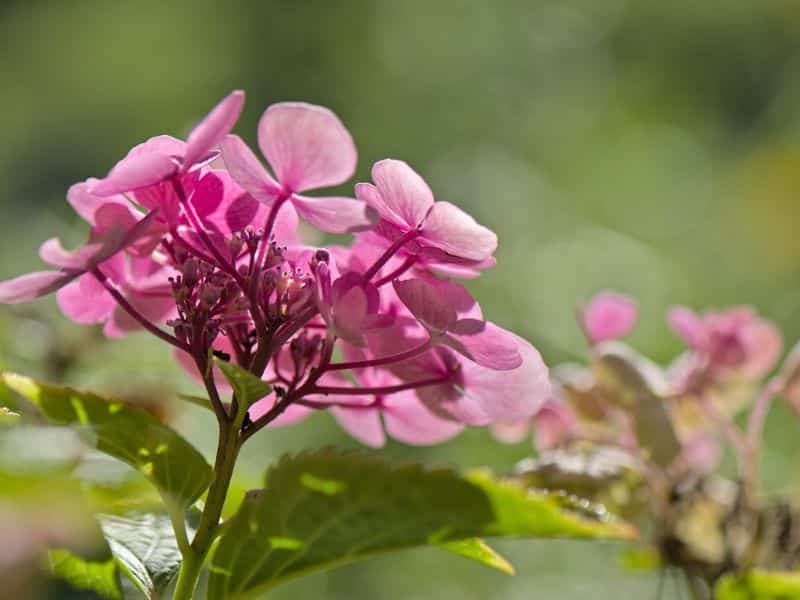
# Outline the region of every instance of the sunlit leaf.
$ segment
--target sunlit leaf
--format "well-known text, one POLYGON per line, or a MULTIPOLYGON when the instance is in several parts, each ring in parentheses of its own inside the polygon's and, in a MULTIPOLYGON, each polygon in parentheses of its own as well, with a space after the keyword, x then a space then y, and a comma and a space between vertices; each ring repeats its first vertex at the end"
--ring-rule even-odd
POLYGON ((161 592, 166 588, 179 569, 182 559, 170 521, 166 515, 146 513, 123 516, 99 515, 101 528, 110 548, 122 570, 148 599, 159 597, 161 592))
POLYGON ((513 482, 499 480, 482 471, 463 476, 450 469, 428 470, 417 464, 392 465, 375 457, 326 450, 285 457, 268 472, 266 489, 250 492, 222 537, 212 558, 208 597, 213 600, 249 596, 306 573, 332 567, 387 552, 429 545, 438 546, 475 537, 494 536, 532 537, 629 538, 635 535, 633 528, 600 514, 580 514, 578 506, 566 508, 561 499, 528 491, 513 482))
POLYGON ((80 392, 69 388, 41 384, 27 377, 4 372, 2 379, 4 383, 38 406, 44 415, 55 423, 77 427, 86 433, 87 440, 101 451, 125 462, 140 471, 179 505, 188 506, 204 492, 211 480, 213 472, 200 453, 174 431, 143 410, 125 405, 90 393, 80 392))
POLYGON ((514 574, 514 567, 502 556, 482 539, 478 538, 468 538, 470 539, 458 540, 440 544, 441 548, 458 555, 480 563, 510 575, 514 574))
POLYGON ((215 363, 222 372, 230 384, 240 404, 248 407, 270 393, 273 390, 270 384, 235 364, 215 358, 215 363))
POLYGON ((664 385, 663 376, 657 367, 622 344, 614 343, 604 345, 598 348, 594 361, 595 378, 607 392, 610 399, 628 410, 633 416, 637 440, 640 446, 648 450, 653 461, 662 466, 668 466, 680 453, 680 444, 667 411, 664 399, 660 394, 664 385))
POLYGON ((83 591, 90 591, 102 598, 112 600, 122 600, 123 596, 118 576, 116 563, 113 557, 105 560, 96 562, 81 558, 66 550, 59 549, 48 552, 48 562, 53 575, 68 582, 73 588, 83 591))
POLYGON ((715 587, 715 600, 795 600, 800 597, 800 573, 756 570, 740 575, 730 574, 721 578, 715 587))

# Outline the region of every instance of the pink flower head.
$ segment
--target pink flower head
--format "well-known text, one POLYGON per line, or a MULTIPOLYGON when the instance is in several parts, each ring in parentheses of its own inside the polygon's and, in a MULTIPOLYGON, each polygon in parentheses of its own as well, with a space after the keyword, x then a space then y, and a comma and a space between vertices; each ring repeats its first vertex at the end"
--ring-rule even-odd
POLYGON ((581 312, 582 325, 590 342, 594 344, 627 336, 635 326, 638 319, 638 308, 636 302, 627 296, 606 290, 595 295, 581 312))
POLYGON ((241 113, 244 101, 244 92, 236 90, 230 94, 216 105, 208 114, 190 133, 185 144, 167 136, 160 136, 136 147, 111 170, 106 178, 96 183, 91 190, 93 194, 100 196, 109 196, 138 190, 164 182, 173 176, 190 171, 194 166, 204 164, 214 158, 213 147, 219 144, 230 131, 241 113))
POLYGON ((782 336, 773 323, 758 317, 750 307, 735 307, 721 312, 708 312, 701 316, 685 307, 677 306, 668 311, 667 319, 670 326, 705 363, 709 369, 735 370, 752 377, 762 376, 772 369, 779 357, 783 346, 782 336))
POLYGON ((350 134, 335 114, 326 108, 304 103, 288 102, 275 104, 267 108, 258 125, 258 142, 262 153, 272 168, 275 178, 270 175, 247 145, 237 136, 230 135, 222 142, 222 155, 228 170, 235 180, 257 200, 269 206, 278 203, 276 210, 286 201, 291 203, 303 219, 322 231, 337 233, 359 231, 371 227, 375 220, 372 212, 365 203, 346 197, 311 197, 300 194, 309 190, 339 185, 351 177, 355 171, 357 152, 350 134))
POLYGON ((465 357, 487 368, 499 370, 510 370, 519 367, 522 361, 516 336, 492 323, 481 320, 480 308, 464 287, 451 281, 414 279, 401 280, 395 280, 394 288, 399 298, 431 335, 432 340, 449 346, 465 357))
POLYGON ((541 451, 557 447, 570 438, 575 432, 577 428, 577 418, 570 408, 558 399, 550 397, 533 418, 535 429, 535 440, 537 449, 541 451))
POLYGON ((472 217, 451 203, 442 201, 435 202, 433 194, 425 180, 403 161, 387 159, 377 162, 372 169, 372 178, 375 184, 362 183, 356 184, 356 196, 364 201, 377 211, 381 219, 375 231, 388 242, 402 246, 401 252, 439 263, 453 263, 458 266, 476 268, 491 260, 497 246, 497 237, 493 232, 477 223, 472 217))
POLYGON ((60 268, 56 271, 42 271, 23 275, 13 279, 0 282, 0 302, 9 304, 29 301, 56 291, 88 272, 99 266, 119 252, 133 245, 148 234, 155 213, 151 213, 139 221, 130 222, 130 214, 125 208, 112 204, 100 208, 96 214, 96 225, 93 229, 88 242, 73 252, 65 250, 58 239, 54 238, 43 243, 40 249, 40 256, 44 262, 60 268))

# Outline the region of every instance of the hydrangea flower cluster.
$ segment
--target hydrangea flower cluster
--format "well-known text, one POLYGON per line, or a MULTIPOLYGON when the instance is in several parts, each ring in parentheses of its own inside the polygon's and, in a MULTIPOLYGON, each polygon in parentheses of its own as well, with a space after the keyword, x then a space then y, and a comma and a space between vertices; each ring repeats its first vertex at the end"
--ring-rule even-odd
POLYGON ((536 445, 541 452, 585 443, 612 446, 627 453, 647 474, 677 480, 689 473, 700 475, 714 470, 722 456, 721 443, 728 443, 740 462, 742 480, 749 486, 757 486, 756 472, 763 425, 771 399, 780 393, 795 410, 799 403, 800 364, 794 351, 776 377, 764 379, 777 365, 783 349, 782 335, 774 324, 758 316, 749 306, 697 314, 687 307, 678 306, 668 309, 666 322, 687 347, 669 366, 661 367, 617 340, 632 332, 639 318, 636 301, 617 292, 603 291, 577 312, 579 324, 592 348, 588 365, 564 364, 553 369, 551 395, 532 418, 493 424, 494 437, 506 443, 519 443, 534 430, 536 445), (737 426, 734 417, 748 407, 750 411, 744 431, 737 426))
POLYGON ((177 360, 204 385, 221 424, 236 414, 236 396, 229 405, 219 397, 228 387, 214 360, 229 361, 272 384, 274 392, 251 407, 243 427, 247 436, 269 424, 299 420, 314 410, 329 409, 346 430, 366 444, 380 447, 388 436, 412 444, 431 444, 454 437, 462 428, 534 416, 549 395, 548 372, 534 346, 485 319, 477 302, 456 279, 472 278, 495 264, 496 236, 455 205, 436 199, 424 179, 403 161, 388 159, 373 165, 371 183, 357 183, 354 197, 306 195, 311 191, 343 184, 354 174, 358 155, 352 137, 337 116, 326 108, 303 103, 281 103, 270 106, 258 122, 258 147, 268 167, 232 130, 242 110, 245 96, 238 90, 225 98, 182 140, 162 134, 135 147, 101 179, 89 179, 70 188, 67 201, 92 228, 88 242, 74 251, 65 250, 56 238, 43 243, 39 256, 55 268, 0 282, 0 303, 24 302, 55 292, 63 314, 81 324, 102 324, 106 336, 118 337, 143 328, 174 347, 177 360), (300 220, 323 232, 355 234, 351 246, 308 247, 297 233, 300 220))

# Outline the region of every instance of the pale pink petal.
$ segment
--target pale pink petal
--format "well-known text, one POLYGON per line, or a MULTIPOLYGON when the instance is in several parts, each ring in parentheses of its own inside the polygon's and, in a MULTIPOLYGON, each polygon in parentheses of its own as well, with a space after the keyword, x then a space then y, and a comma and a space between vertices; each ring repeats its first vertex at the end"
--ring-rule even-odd
POLYGON ((219 102, 208 114, 190 133, 187 139, 182 162, 182 169, 187 170, 198 161, 206 157, 213 147, 220 143, 233 127, 241 114, 244 102, 244 91, 236 90, 219 102))
POLYGON ((77 274, 66 274, 60 271, 42 271, 25 274, 9 280, 0 281, 0 303, 13 304, 30 301, 53 292, 74 280, 77 274))
POLYGON ((530 434, 530 419, 523 419, 515 421, 501 421, 491 425, 491 432, 494 438, 503 443, 508 444, 517 444, 527 439, 530 434))
POLYGON ((61 241, 57 238, 52 238, 42 243, 39 250, 39 256, 45 262, 51 265, 70 270, 85 270, 92 257, 100 253, 102 249, 102 243, 92 243, 81 246, 74 251, 70 251, 63 248, 61 241))
POLYGON ((177 168, 174 158, 163 154, 151 153, 127 157, 118 163, 111 171, 106 178, 100 181, 90 189, 91 193, 98 196, 110 196, 134 191, 163 181, 177 172, 177 168))
POLYGON ((634 328, 638 318, 638 307, 634 300, 626 296, 612 292, 601 292, 593 297, 583 311, 583 325, 587 335, 592 343, 598 343, 609 340, 624 337, 634 328))
POLYGON ((723 454, 721 445, 719 441, 715 436, 706 433, 702 433, 695 436, 683 444, 680 455, 678 459, 687 469, 694 473, 703 474, 713 471, 719 464, 723 454))
POLYGON ((122 196, 101 197, 93 194, 89 191, 99 180, 91 178, 86 181, 72 185, 67 192, 67 200, 76 212, 86 221, 91 225, 95 225, 95 214, 100 207, 108 203, 116 203, 124 206, 128 206, 126 199, 122 196))
MULTIPOLYGON (((313 411, 306 407, 298 405, 290 405, 281 415, 271 422, 269 426, 282 426, 294 424, 303 420, 313 411)), ((255 421, 266 414, 274 405, 274 394, 256 402, 248 410, 248 415, 251 421, 255 421)))
POLYGON ((290 199, 300 217, 319 230, 330 233, 352 233, 366 230, 372 227, 376 220, 376 216, 372 208, 362 201, 345 197, 310 197, 293 194, 290 199))
POLYGON ((540 451, 557 447, 571 435, 576 425, 576 419, 565 404, 555 399, 549 399, 542 407, 533 418, 535 426, 535 436, 536 446, 540 451))
POLYGON ((684 340, 689 347, 696 349, 702 349, 706 342, 706 336, 703 323, 696 313, 685 307, 681 306, 677 306, 669 309, 667 313, 667 322, 674 332, 684 340))
POLYGON ((67 317, 76 323, 85 324, 91 324, 103 322, 111 315, 116 305, 114 299, 92 275, 86 274, 62 288, 56 294, 58 306, 67 317))
POLYGON ((475 319, 462 319, 453 325, 443 338, 444 343, 466 357, 480 365, 491 369, 505 371, 518 368, 522 363, 522 358, 516 336, 490 322, 486 322, 475 319))
POLYGON ((352 137, 336 115, 327 108, 299 102, 273 104, 266 110, 258 125, 258 140, 260 149, 272 167, 280 183, 291 192, 301 192, 311 189, 339 185, 351 177, 356 169, 357 153, 352 137))
POLYGON ((361 347, 366 345, 363 335, 363 324, 367 309, 367 296, 361 287, 356 286, 351 288, 339 299, 334 301, 333 312, 333 322, 336 333, 343 339, 354 346, 361 347))
POLYGON ((337 406, 330 409, 334 417, 341 427, 353 437, 370 447, 377 448, 385 445, 386 439, 378 410, 374 409, 356 408, 345 408, 337 406))
POLYGON ((774 367, 780 357, 783 347, 783 339, 781 333, 773 323, 759 319, 745 329, 744 337, 746 346, 747 356, 745 363, 742 368, 746 374, 756 377, 764 375, 774 367))
POLYGON ((407 279, 402 281, 394 280, 393 287, 399 298, 418 320, 426 326, 437 332, 444 332, 451 328, 456 322, 458 318, 455 307, 450 303, 440 289, 436 286, 420 279, 407 279))
POLYGON ((481 261, 490 257, 495 251, 497 247, 497 236, 489 229, 479 224, 469 215, 456 206, 448 202, 439 201, 434 204, 425 220, 422 230, 424 240, 452 255, 470 260, 481 261))
POLYGON ((255 155, 240 137, 233 135, 229 135, 221 143, 222 157, 229 173, 238 184, 258 201, 270 206, 281 193, 280 185, 272 178, 255 155))
MULTIPOLYGON (((551 392, 547 369, 538 351, 525 340, 517 338, 523 363, 515 369, 507 371, 498 371, 486 368, 471 362, 462 362, 462 374, 464 395, 480 407, 489 422, 514 420, 528 418, 535 414, 549 397, 551 392)), ((457 407, 447 410, 456 411, 457 407)))
POLYGON ((412 445, 430 445, 442 443, 458 435, 464 428, 462 424, 435 416, 421 403, 413 392, 401 392, 387 397, 383 412, 386 430, 391 437, 401 442, 412 445))
POLYGON ((422 177, 405 162, 392 159, 387 159, 376 162, 372 169, 372 177, 376 187, 365 184, 357 184, 356 193, 359 198, 370 203, 382 218, 403 229, 414 229, 421 225, 434 203, 433 193, 422 177))

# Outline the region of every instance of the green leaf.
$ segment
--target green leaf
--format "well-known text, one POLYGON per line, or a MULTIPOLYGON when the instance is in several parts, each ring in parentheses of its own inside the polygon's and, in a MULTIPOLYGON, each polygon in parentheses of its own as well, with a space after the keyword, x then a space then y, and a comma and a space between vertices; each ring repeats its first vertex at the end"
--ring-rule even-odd
POLYGON ((124 516, 98 515, 102 531, 115 558, 120 567, 147 599, 159 598, 179 569, 182 559, 169 517, 162 514, 143 513, 124 516))
POLYGON ((273 390, 270 384, 235 364, 215 358, 215 363, 223 373, 233 389, 240 404, 247 408, 270 393, 273 390))
POLYGON ((47 552, 51 571, 54 576, 66 581, 77 590, 93 592, 102 598, 113 600, 122 600, 122 592, 119 581, 115 562, 113 558, 98 562, 91 561, 78 557, 66 550, 58 549, 47 552))
POLYGON ((609 538, 631 538, 636 534, 632 528, 605 515, 579 513, 583 506, 572 505, 557 497, 528 491, 513 482, 495 479, 483 471, 463 476, 450 469, 427 470, 416 464, 391 465, 378 458, 360 454, 341 454, 331 449, 284 457, 268 472, 266 489, 250 492, 225 531, 212 558, 208 598, 214 600, 252 595, 309 572, 328 568, 387 552, 429 545, 437 546, 476 537, 499 536, 609 538))
POLYGON ((469 539, 440 543, 440 547, 445 550, 493 568, 510 575, 515 573, 514 567, 502 556, 482 539, 478 538, 469 538, 469 539))
POLYGON ((726 575, 720 579, 715 587, 715 600, 794 600, 800 597, 800 573, 755 570, 741 575, 732 574, 726 575))
POLYGON ((3 373, 2 382, 35 404, 47 418, 58 424, 78 426, 88 434, 89 441, 99 450, 125 462, 144 474, 166 495, 181 506, 188 506, 203 493, 210 483, 213 472, 200 453, 172 429, 161 423, 145 411, 89 393, 80 392, 70 388, 42 384, 22 375, 3 373))

